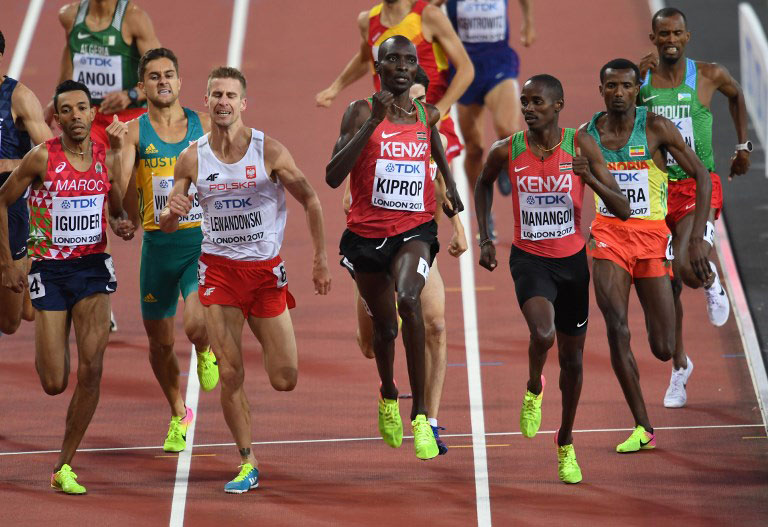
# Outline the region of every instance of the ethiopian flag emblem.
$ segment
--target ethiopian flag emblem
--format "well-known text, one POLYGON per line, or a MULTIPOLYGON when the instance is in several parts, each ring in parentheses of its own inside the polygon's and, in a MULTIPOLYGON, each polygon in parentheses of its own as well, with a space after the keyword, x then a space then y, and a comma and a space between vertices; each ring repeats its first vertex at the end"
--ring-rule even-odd
POLYGON ((629 149, 629 156, 632 157, 645 157, 646 155, 646 150, 644 145, 640 145, 638 146, 630 146, 629 149))

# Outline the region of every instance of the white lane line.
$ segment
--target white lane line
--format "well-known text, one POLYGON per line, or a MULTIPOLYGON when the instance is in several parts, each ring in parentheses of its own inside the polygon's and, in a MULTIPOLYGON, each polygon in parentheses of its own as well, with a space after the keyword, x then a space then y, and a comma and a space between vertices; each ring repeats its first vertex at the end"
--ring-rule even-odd
MULTIPOLYGON (((473 243, 471 209, 472 195, 463 166, 464 154, 463 152, 454 160, 452 168, 458 191, 464 202, 465 208, 459 215, 469 239, 468 249, 459 259, 460 267, 465 346, 473 449, 474 458, 477 523, 478 527, 488 527, 492 526, 488 475, 481 373, 475 287, 473 243)), ((450 111, 454 122, 458 122, 455 108, 450 111)), ((455 130, 461 139, 460 130, 455 130)))
POLYGON ((13 55, 7 75, 12 78, 19 80, 33 38, 43 4, 43 0, 32 0, 29 4, 13 55))
POLYGON ((721 263, 733 310, 733 314, 739 330, 757 400, 760 408, 764 426, 768 433, 768 377, 762 357, 755 327, 730 243, 728 234, 722 219, 716 222, 716 250, 721 263))
POLYGON ((231 29, 227 58, 227 65, 236 68, 241 68, 248 14, 250 0, 235 0, 233 9, 231 29))
MULTIPOLYGON (((259 441, 252 442, 252 446, 270 446, 355 442, 382 441, 380 436, 370 437, 335 438, 295 440, 259 441)), ((764 427, 762 423, 750 424, 704 425, 675 426, 656 426, 653 430, 691 430, 753 428, 759 428, 764 427)), ((147 446, 78 449, 79 453, 117 452, 151 450, 159 450, 163 447, 159 445, 147 446)), ((586 429, 574 430, 573 433, 609 433, 633 431, 632 427, 620 428, 586 429)), ((37 451, 0 452, 0 456, 35 455, 59 453, 61 450, 41 450, 37 451)), ((197 449, 225 447, 233 447, 236 443, 212 443, 195 445, 197 449)), ((507 436, 519 436, 522 432, 491 432, 484 434, 488 437, 507 436)), ((441 437, 451 438, 472 437, 473 433, 463 433, 459 434, 441 434, 441 437)), ((556 430, 541 431, 537 434, 554 434, 556 430)), ((406 440, 413 436, 404 436, 406 440)))
POLYGON ((186 406, 192 410, 196 417, 187 429, 186 440, 187 445, 185 450, 180 453, 178 459, 169 526, 174 527, 179 527, 183 526, 189 474, 194 443, 194 436, 197 419, 197 409, 199 397, 199 380, 197 374, 197 362, 194 344, 192 345, 185 401, 186 406))

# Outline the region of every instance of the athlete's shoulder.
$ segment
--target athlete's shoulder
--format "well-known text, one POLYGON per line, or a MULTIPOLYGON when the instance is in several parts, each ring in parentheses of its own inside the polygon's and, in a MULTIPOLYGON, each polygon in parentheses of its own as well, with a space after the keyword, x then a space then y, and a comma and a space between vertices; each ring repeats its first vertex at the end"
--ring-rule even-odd
POLYGON ((701 76, 718 84, 725 82, 731 79, 731 75, 727 68, 719 63, 711 62, 695 61, 697 71, 701 76))
POLYGON ((71 2, 73 3, 66 4, 59 9, 58 16, 59 21, 63 28, 68 32, 72 29, 77 13, 79 6, 79 2, 71 2))
POLYGON ((441 116, 440 112, 437 107, 433 105, 428 103, 424 103, 424 108, 428 118, 428 123, 430 127, 435 126, 440 122, 441 116))
POLYGON ((142 114, 144 115, 135 118, 131 120, 126 123, 128 130, 127 139, 128 143, 133 145, 138 148, 139 143, 140 129, 140 119, 149 114, 142 114))
POLYGON ((11 98, 11 103, 14 110, 19 105, 24 105, 35 102, 40 103, 35 93, 28 87, 18 80, 11 98))
POLYGON ((152 29, 152 23, 150 18, 146 11, 132 1, 130 1, 126 9, 123 22, 128 28, 131 34, 135 36, 142 35, 146 32, 152 29))

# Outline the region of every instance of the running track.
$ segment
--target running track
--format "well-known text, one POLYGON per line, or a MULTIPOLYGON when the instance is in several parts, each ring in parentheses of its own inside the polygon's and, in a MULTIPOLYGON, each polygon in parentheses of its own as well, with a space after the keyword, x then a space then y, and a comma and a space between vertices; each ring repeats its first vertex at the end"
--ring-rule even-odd
MULTIPOLYGON (((254 441, 262 472, 261 488, 240 498, 223 494, 222 487, 235 471, 238 460, 215 393, 200 394, 188 486, 181 514, 170 523, 193 525, 232 524, 237 521, 273 526, 414 524, 419 520, 459 526, 478 524, 475 486, 459 265, 444 253, 439 260, 447 288, 448 370, 440 418, 451 449, 448 455, 423 464, 414 457, 410 441, 394 452, 377 439, 375 408, 377 377, 373 363, 363 359, 355 344, 350 280, 333 262, 342 229, 341 194, 324 186, 324 169, 347 101, 369 94, 370 84, 360 81, 329 110, 314 109, 313 93, 327 85, 357 47, 355 16, 369 1, 336 0, 338 19, 328 24, 326 3, 302 1, 300 15, 285 11, 283 1, 251 1, 242 65, 250 84, 245 123, 261 128, 286 144, 321 196, 325 211, 329 259, 335 279, 330 297, 314 297, 311 292, 308 237, 301 210, 293 203, 283 252, 299 307, 292 312, 301 356, 299 386, 290 394, 270 390, 255 339, 246 337, 247 388, 253 411, 254 441)), ((514 298, 512 281, 504 264, 493 275, 475 266, 477 309, 491 519, 496 525, 563 524, 582 525, 660 523, 759 525, 768 514, 768 444, 734 320, 719 330, 707 324, 701 292, 685 291, 687 350, 696 363, 686 410, 665 410, 661 403, 671 367, 651 358, 638 303, 633 299, 631 315, 634 349, 652 422, 659 430, 657 451, 619 457, 612 448, 627 436, 632 420, 610 366, 604 324, 594 303, 585 356, 585 380, 577 422, 576 447, 585 480, 576 487, 558 483, 552 435, 560 414, 556 353, 544 368, 549 384, 543 407, 542 433, 528 441, 517 433, 520 400, 527 372, 527 332, 514 298)), ((101 403, 81 448, 105 450, 78 453, 73 465, 90 494, 81 498, 57 495, 46 487, 50 471, 58 449, 70 393, 53 399, 42 392, 33 367, 33 326, 26 324, 16 335, 0 339, 3 366, 0 370, 0 518, 4 524, 169 525, 178 458, 165 456, 160 447, 168 420, 166 405, 146 359, 146 341, 140 320, 137 287, 139 241, 113 243, 120 289, 112 298, 120 329, 111 339, 105 361, 101 403)), ((536 6, 538 45, 524 52, 522 77, 548 71, 563 80, 567 97, 561 123, 572 127, 586 120, 601 104, 597 91, 599 65, 616 56, 637 57, 647 49, 648 10, 645 1, 592 1, 588 12, 578 10, 579 3, 556 0, 557 18, 536 6), (599 23, 607 31, 601 40, 587 29, 599 23)), ((182 15, 165 2, 142 3, 152 17, 161 42, 180 55, 183 103, 200 109, 207 71, 226 61, 232 15, 232 1, 186 1, 182 15)), ((45 3, 21 79, 44 100, 56 81, 62 34, 55 17, 60 1, 45 3)), ((25 10, 15 2, 3 7, 3 29, 8 43, 4 64, 9 65, 25 10)), ((505 261, 511 238, 512 214, 497 198, 500 263, 505 261)), ((189 347, 179 325, 176 340, 183 373, 188 371, 189 347)), ((397 378, 406 381, 405 362, 399 349, 397 378)))

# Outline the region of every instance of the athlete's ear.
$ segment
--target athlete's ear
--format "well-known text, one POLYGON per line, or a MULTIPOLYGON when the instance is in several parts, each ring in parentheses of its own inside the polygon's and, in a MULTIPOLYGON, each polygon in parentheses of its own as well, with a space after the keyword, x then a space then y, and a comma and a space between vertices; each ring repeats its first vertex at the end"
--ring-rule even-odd
POLYGON ((555 112, 558 113, 564 108, 564 100, 562 99, 560 99, 555 102, 555 112))
POLYGON ((241 99, 240 106, 240 111, 241 113, 246 110, 247 106, 247 99, 246 97, 242 97, 241 99))
POLYGON ((604 98, 603 89, 603 85, 601 84, 597 87, 599 88, 599 92, 602 98, 603 96, 604 98))
POLYGON ((374 69, 377 74, 381 73, 380 72, 380 62, 376 60, 374 60, 374 69))
POLYGON ((144 84, 142 80, 138 81, 136 86, 141 90, 141 91, 146 93, 144 89, 144 84))
POLYGON ((96 107, 94 106, 90 106, 89 112, 90 114, 90 119, 91 123, 94 121, 96 112, 96 107))

